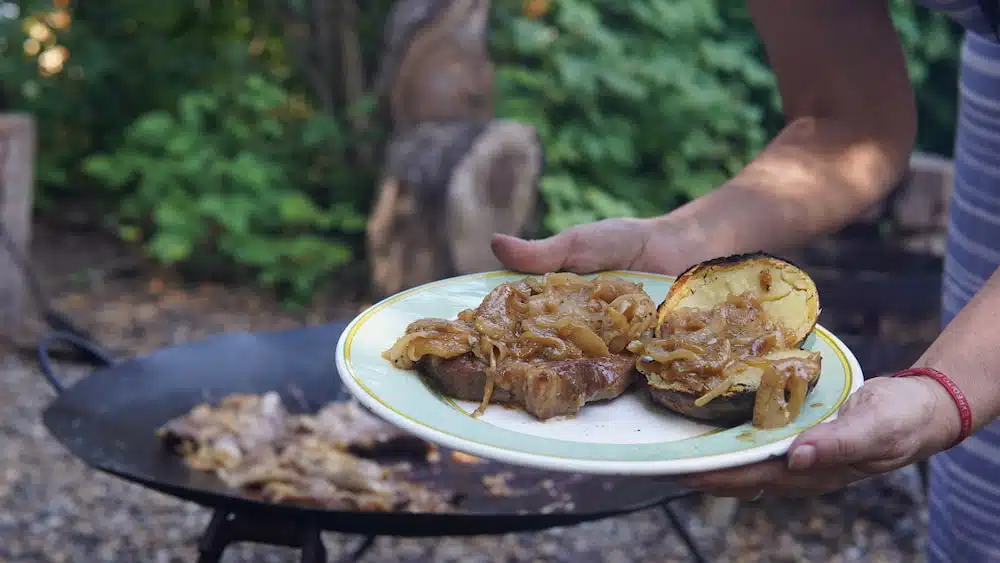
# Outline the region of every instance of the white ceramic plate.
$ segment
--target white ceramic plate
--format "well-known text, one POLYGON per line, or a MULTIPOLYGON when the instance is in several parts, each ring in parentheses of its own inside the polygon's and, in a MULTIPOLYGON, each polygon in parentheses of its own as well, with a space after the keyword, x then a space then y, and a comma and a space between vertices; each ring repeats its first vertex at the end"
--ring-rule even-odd
MULTIPOLYGON (((863 384, 862 370, 852 353, 832 334, 819 325, 803 347, 822 353, 822 374, 797 420, 782 429, 756 430, 748 424, 726 429, 692 421, 652 404, 641 387, 609 402, 587 404, 577 416, 541 422, 524 412, 493 405, 479 418, 469 416, 478 404, 446 398, 427 386, 417 372, 400 370, 380 356, 403 334, 408 323, 424 317, 454 318, 460 310, 477 307, 485 295, 500 283, 525 277, 513 272, 492 272, 458 277, 416 287, 375 304, 356 318, 346 329, 337 345, 337 371, 352 394, 375 414, 414 435, 448 448, 511 464, 567 472, 628 475, 667 475, 706 471, 748 464, 784 454, 796 435, 819 422, 831 419, 846 399, 863 384)), ((674 278, 637 272, 611 272, 640 282, 657 303, 665 296, 674 278)))

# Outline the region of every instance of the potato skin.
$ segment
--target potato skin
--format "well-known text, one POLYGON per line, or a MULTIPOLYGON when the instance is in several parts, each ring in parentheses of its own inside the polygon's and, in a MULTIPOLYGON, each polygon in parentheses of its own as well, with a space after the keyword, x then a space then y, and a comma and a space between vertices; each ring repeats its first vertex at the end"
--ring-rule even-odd
MULTIPOLYGON (((695 405, 698 396, 679 389, 658 388, 648 385, 651 399, 656 403, 672 411, 692 419, 722 426, 736 426, 747 422, 753 418, 757 388, 749 388, 743 385, 735 385, 726 393, 704 406, 695 405)), ((808 391, 811 392, 818 382, 819 378, 817 377, 809 382, 808 391)))
MULTIPOLYGON (((709 288, 713 276, 722 273, 737 273, 741 269, 765 268, 770 271, 786 272, 803 285, 807 294, 803 300, 802 318, 796 320, 796 343, 794 348, 800 348, 817 323, 820 310, 818 291, 812 279, 802 270, 790 262, 763 252, 754 252, 716 258, 692 266, 680 274, 658 308, 658 318, 661 323, 668 313, 701 288, 709 288)), ((745 381, 736 383, 725 393, 702 407, 695 404, 700 395, 688 391, 679 385, 660 386, 647 382, 651 400, 669 410, 696 420, 724 426, 738 425, 752 420, 759 380, 755 384, 745 381)), ((807 387, 810 392, 819 381, 820 369, 807 387)))

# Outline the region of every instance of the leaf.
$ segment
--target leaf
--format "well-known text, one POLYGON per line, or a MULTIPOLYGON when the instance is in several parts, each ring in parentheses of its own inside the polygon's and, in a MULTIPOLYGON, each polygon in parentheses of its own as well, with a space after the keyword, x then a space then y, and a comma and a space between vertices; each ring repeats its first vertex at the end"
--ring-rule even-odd
POLYGON ((128 242, 138 242, 142 237, 142 231, 138 227, 131 225, 121 225, 118 229, 119 236, 124 240, 128 242))
POLYGON ((132 177, 132 171, 130 167, 123 165, 112 157, 105 155, 94 155, 85 160, 83 166, 84 172, 88 175, 103 182, 108 186, 114 188, 118 188, 127 184, 132 177))
POLYGON ((310 225, 322 221, 323 217, 323 213, 317 208, 311 199, 301 192, 295 192, 282 197, 279 206, 279 213, 280 219, 292 225, 310 225))
POLYGON ((559 53, 555 57, 554 62, 561 79, 567 87, 578 91, 580 95, 590 96, 595 95, 597 90, 597 80, 598 68, 589 60, 571 55, 559 53))
POLYGON ((518 19, 513 21, 512 32, 515 48, 521 53, 526 55, 543 53, 559 37, 556 29, 540 21, 529 19, 518 19))
POLYGON ((181 124, 191 127, 200 128, 204 122, 203 115, 209 111, 215 109, 214 100, 209 96, 203 93, 199 92, 187 95, 181 98, 179 111, 181 124))
POLYGON ((177 263, 186 259, 190 256, 193 249, 193 241, 178 234, 171 231, 158 232, 152 239, 147 246, 147 250, 158 260, 164 263, 169 264, 177 263))
POLYGON ((167 139, 165 148, 168 154, 182 158, 187 157, 194 151, 201 140, 200 136, 194 133, 186 131, 182 131, 167 139))
POLYGON ((306 121, 302 134, 302 142, 305 147, 314 147, 326 142, 333 142, 338 144, 343 141, 343 134, 337 121, 325 115, 316 115, 306 121))
POLYGON ((164 143, 175 124, 173 117, 169 114, 165 112, 152 112, 142 117, 130 128, 129 135, 131 140, 138 143, 152 145, 160 145, 164 143))

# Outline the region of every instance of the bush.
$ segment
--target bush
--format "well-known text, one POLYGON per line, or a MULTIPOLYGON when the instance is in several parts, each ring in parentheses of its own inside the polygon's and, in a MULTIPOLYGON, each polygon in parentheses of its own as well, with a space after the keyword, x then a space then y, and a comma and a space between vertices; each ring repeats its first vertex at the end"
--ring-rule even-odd
MULTIPOLYGON (((320 103, 283 38, 279 16, 300 5, 279 0, 232 0, 208 3, 152 3, 130 0, 79 3, 70 20, 48 0, 23 1, 18 19, 0 19, 0 73, 17 108, 35 113, 40 125, 39 200, 44 211, 84 201, 122 237, 142 245, 155 259, 204 272, 252 272, 260 283, 304 297, 335 268, 359 259, 360 234, 377 175, 374 166, 360 167, 354 149, 360 133, 344 128, 344 117, 363 108, 320 103), (64 48, 70 57, 58 70, 40 72, 40 55, 64 48)), ((549 232, 605 217, 658 215, 717 186, 751 159, 783 122, 774 82, 741 0, 528 0, 494 3, 492 49, 497 68, 498 114, 536 125, 546 152, 546 170, 541 187, 547 211, 544 224, 549 232)), ((913 8, 910 2, 893 0, 894 17, 905 45, 921 109, 920 148, 949 155, 953 131, 958 31, 941 16, 913 8)), ((358 31, 369 80, 381 41, 380 23, 390 2, 369 2, 358 31)))
MULTIPOLYGON (((541 187, 548 209, 544 225, 551 231, 606 217, 660 214, 715 187, 743 167, 782 125, 777 89, 742 0, 650 0, 630 3, 611 0, 534 0, 519 7, 508 4, 498 7, 500 24, 496 26, 494 48, 499 70, 501 114, 536 125, 545 146, 547 172, 541 187)), ((919 95, 922 122, 920 144, 923 149, 950 154, 955 98, 955 65, 958 49, 958 30, 941 15, 915 10, 908 1, 896 0, 892 7, 919 95)))
POLYGON ((508 5, 499 12, 505 23, 496 26, 495 55, 499 68, 501 114, 536 125, 545 146, 547 172, 541 187, 549 210, 544 225, 551 231, 603 217, 658 214, 715 187, 738 170, 767 140, 766 118, 773 96, 773 77, 757 54, 758 45, 740 2, 729 2, 726 20, 717 2, 694 0, 620 2, 613 0, 558 0, 541 9, 518 14, 508 5))
POLYGON ((125 240, 142 241, 152 257, 166 264, 187 263, 203 273, 217 272, 220 254, 242 267, 251 268, 264 287, 288 289, 294 298, 309 297, 315 284, 355 258, 351 242, 335 235, 359 233, 366 222, 351 194, 341 194, 329 201, 318 201, 304 188, 336 182, 336 174, 346 168, 345 162, 331 162, 327 155, 343 148, 344 137, 338 123, 327 117, 296 118, 289 93, 259 74, 252 74, 243 81, 183 95, 175 112, 157 111, 144 115, 127 129, 123 143, 111 154, 90 156, 86 161, 86 171, 111 188, 120 190, 119 232, 125 240))
POLYGON ((296 299, 308 298, 319 281, 331 279, 330 272, 359 258, 358 242, 376 171, 355 167, 340 116, 318 112, 269 17, 244 1, 150 4, 133 0, 82 3, 73 13, 53 9, 51 1, 23 2, 19 20, 0 20, 0 70, 16 106, 34 114, 39 123, 39 208, 54 213, 69 204, 86 207, 88 215, 126 240, 137 243, 154 259, 202 276, 253 275, 262 286, 281 290, 296 299), (41 58, 46 51, 63 49, 70 58, 56 70, 45 70, 41 58), (37 49, 20 49, 36 41, 37 49))

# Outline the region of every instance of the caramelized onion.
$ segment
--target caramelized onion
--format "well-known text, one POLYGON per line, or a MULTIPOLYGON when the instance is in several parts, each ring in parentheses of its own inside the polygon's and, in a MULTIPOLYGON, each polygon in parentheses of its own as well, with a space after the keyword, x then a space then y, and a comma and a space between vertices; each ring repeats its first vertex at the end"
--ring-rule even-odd
POLYGON ((806 360, 796 357, 768 360, 763 357, 774 351, 789 349, 794 339, 791 333, 767 315, 761 304, 751 292, 730 296, 711 310, 695 310, 681 309, 671 312, 653 332, 653 336, 629 345, 630 349, 641 355, 636 368, 651 381, 682 385, 690 393, 699 395, 694 404, 700 407, 723 395, 731 388, 737 374, 748 366, 762 370, 761 383, 755 399, 753 425, 760 428, 775 428, 786 424, 799 415, 808 391, 809 371, 806 360))
POLYGON ((726 393, 731 388, 735 381, 736 375, 736 371, 731 367, 724 371, 725 378, 722 382, 715 386, 695 400, 695 405, 701 407, 706 405, 716 398, 726 393))
POLYGON ((753 426, 764 429, 778 428, 788 423, 788 414, 785 396, 786 382, 781 372, 777 370, 770 362, 755 362, 755 366, 763 370, 763 375, 755 399, 755 406, 753 416, 753 426))
POLYGON ((467 329, 458 330, 451 327, 445 327, 439 330, 418 330, 428 325, 417 325, 417 331, 405 335, 396 342, 393 347, 383 353, 383 358, 390 360, 397 367, 401 369, 411 369, 414 362, 419 361, 424 355, 432 355, 442 358, 453 358, 472 351, 475 335, 467 329))
POLYGON ((665 365, 671 362, 681 360, 685 360, 694 362, 699 360, 699 356, 695 353, 689 350, 682 348, 668 351, 661 348, 648 351, 647 354, 655 362, 665 365))
POLYGON ((483 397, 481 403, 473 413, 474 417, 482 416, 489 404, 492 397, 498 375, 496 355, 491 351, 489 358, 489 364, 486 369, 486 382, 483 397))
POLYGON ((423 320, 411 324, 404 335, 382 355, 401 369, 410 369, 425 356, 448 358, 469 354, 485 364, 487 377, 484 400, 475 412, 480 414, 485 410, 496 385, 504 380, 499 376, 510 361, 555 360, 606 356, 624 351, 633 343, 651 335, 656 322, 656 306, 639 284, 603 274, 591 280, 572 273, 551 273, 539 278, 527 278, 497 286, 476 309, 463 310, 455 321, 423 320))
POLYGON ((554 336, 544 335, 530 330, 522 333, 522 339, 528 341, 536 342, 544 346, 551 348, 549 352, 551 359, 563 359, 567 357, 568 353, 568 348, 566 342, 559 338, 554 336))
POLYGON ((610 352, 606 342, 595 332, 585 325, 578 323, 570 323, 558 329, 560 336, 563 336, 579 348, 585 357, 601 357, 608 356, 610 352))
POLYGON ((809 384, 804 360, 800 358, 787 358, 778 360, 756 360, 747 363, 763 370, 763 376, 755 401, 753 425, 765 429, 781 427, 793 420, 799 415, 804 404, 809 384))

